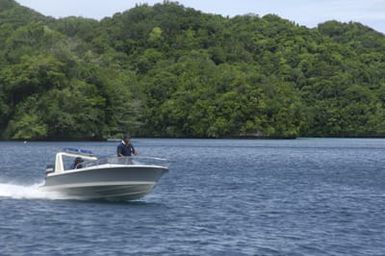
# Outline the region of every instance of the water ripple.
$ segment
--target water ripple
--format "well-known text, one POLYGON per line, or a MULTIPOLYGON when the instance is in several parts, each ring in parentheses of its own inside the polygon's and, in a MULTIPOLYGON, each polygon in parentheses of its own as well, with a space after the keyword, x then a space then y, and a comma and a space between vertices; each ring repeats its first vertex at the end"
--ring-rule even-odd
POLYGON ((94 142, 86 143, 34 143, 0 142, 0 255, 230 255, 383 255, 385 236, 385 169, 384 140, 345 139, 305 139, 285 141, 221 140, 166 140, 136 139, 141 154, 169 158, 173 163, 169 173, 163 177, 153 193, 139 201, 110 203, 94 201, 63 200, 59 195, 43 194, 36 188, 42 183, 44 166, 52 161, 55 152, 62 147, 69 146, 87 148, 104 155, 108 152, 115 152, 115 144, 94 142), (27 163, 22 163, 15 152, 24 151, 27 163))

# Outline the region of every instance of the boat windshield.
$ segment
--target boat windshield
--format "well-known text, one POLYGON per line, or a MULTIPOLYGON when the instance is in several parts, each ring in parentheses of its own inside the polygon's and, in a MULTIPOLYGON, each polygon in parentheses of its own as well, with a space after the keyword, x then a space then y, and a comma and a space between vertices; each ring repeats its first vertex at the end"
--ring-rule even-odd
POLYGON ((69 156, 63 155, 62 157, 64 169, 65 170, 79 169, 83 167, 82 162, 83 164, 84 160, 81 156, 77 157, 73 156, 69 156))
POLYGON ((106 164, 121 165, 146 165, 157 166, 168 167, 169 165, 169 161, 165 159, 160 158, 148 157, 140 157, 134 156, 132 157, 106 157, 100 158, 96 160, 87 160, 83 162, 82 163, 82 168, 90 167, 100 165, 106 164))

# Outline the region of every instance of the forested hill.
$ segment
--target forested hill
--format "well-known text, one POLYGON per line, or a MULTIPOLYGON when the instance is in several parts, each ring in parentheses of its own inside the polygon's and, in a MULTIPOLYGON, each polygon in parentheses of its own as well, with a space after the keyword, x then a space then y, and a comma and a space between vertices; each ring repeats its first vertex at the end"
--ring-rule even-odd
POLYGON ((314 136, 385 136, 385 36, 359 23, 342 23, 331 21, 310 29, 273 15, 247 15, 230 18, 204 13, 169 2, 152 6, 140 5, 130 10, 99 21, 74 17, 59 19, 44 16, 11 0, 0 0, 0 134, 2 139, 99 139, 117 135, 129 131, 137 136, 198 137, 256 136, 279 137, 314 136))

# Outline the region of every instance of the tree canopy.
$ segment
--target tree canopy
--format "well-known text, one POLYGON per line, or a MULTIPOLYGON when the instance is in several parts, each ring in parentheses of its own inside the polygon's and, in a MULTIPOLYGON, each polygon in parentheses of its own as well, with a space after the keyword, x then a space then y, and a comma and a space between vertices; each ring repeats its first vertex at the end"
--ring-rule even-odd
POLYGON ((11 0, 0 0, 0 139, 100 139, 118 135, 129 131, 138 136, 197 137, 232 137, 247 136, 270 137, 325 136, 385 136, 385 36, 359 23, 325 22, 313 30, 273 15, 244 15, 231 18, 205 13, 169 1, 151 6, 144 4, 100 21, 78 17, 57 19, 46 17, 11 0))

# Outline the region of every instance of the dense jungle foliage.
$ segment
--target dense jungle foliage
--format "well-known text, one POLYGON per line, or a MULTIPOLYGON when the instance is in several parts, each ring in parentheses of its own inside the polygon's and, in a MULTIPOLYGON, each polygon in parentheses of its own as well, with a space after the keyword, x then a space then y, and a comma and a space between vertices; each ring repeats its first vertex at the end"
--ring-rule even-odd
POLYGON ((310 29, 274 15, 245 15, 232 18, 208 14, 167 1, 153 6, 139 5, 130 10, 99 21, 76 17, 57 19, 44 16, 11 0, 0 0, 0 134, 2 139, 98 139, 116 136, 127 131, 139 136, 200 137, 254 136, 277 137, 316 136, 385 136, 385 36, 359 23, 342 23, 330 21, 310 29))

